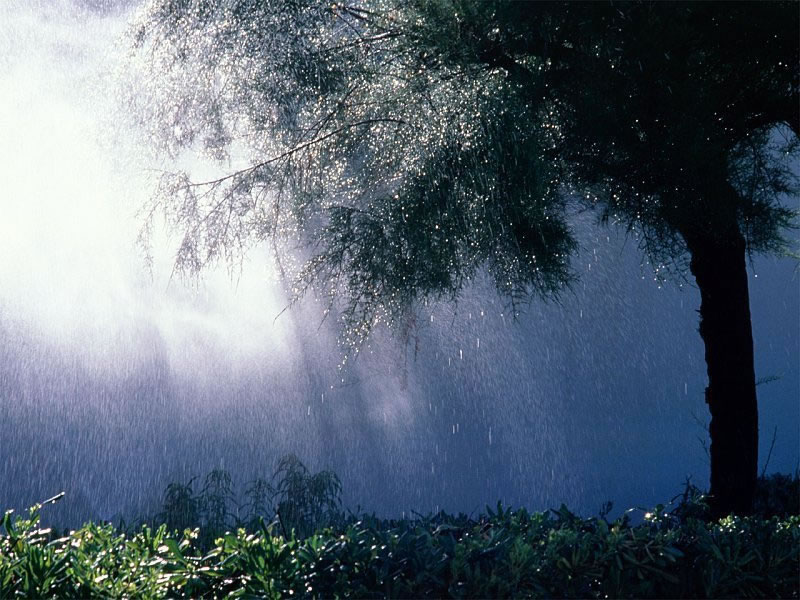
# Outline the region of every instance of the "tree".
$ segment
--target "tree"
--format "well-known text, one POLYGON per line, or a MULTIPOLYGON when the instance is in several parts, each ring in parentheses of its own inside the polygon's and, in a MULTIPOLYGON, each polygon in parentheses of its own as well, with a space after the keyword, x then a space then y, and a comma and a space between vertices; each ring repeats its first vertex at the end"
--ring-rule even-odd
MULTIPOLYGON (((625 4, 547 5, 535 14, 518 5, 500 5, 493 17, 511 41, 492 46, 479 39, 474 45, 487 64, 519 63, 526 54, 545 55, 552 61, 543 78, 545 103, 554 113, 551 123, 553 158, 565 164, 564 180, 608 219, 623 223, 636 233, 659 271, 687 265, 701 293, 700 333, 704 341, 709 382, 705 397, 711 413, 711 497, 715 514, 750 511, 757 477, 758 419, 746 266, 747 253, 782 250, 786 245, 782 232, 792 225, 793 214, 779 203, 782 195, 798 191, 786 155, 796 156, 799 114, 797 5, 629 3, 625 4), (525 35, 538 29, 542 35, 525 35)), ((530 74, 510 66, 509 75, 532 89, 530 74)))
POLYGON ((796 188, 784 157, 797 155, 798 41, 795 4, 520 3, 455 0, 396 2, 385 0, 329 4, 310 0, 272 1, 153 0, 134 31, 139 57, 144 57, 145 109, 158 97, 154 129, 169 151, 198 146, 221 158, 249 155, 251 162, 214 180, 193 183, 186 174, 169 175, 150 209, 150 220, 161 210, 183 237, 175 264, 192 272, 222 257, 237 256, 252 243, 266 239, 304 248, 302 262, 287 265, 297 296, 313 286, 332 302, 341 297, 346 343, 354 354, 376 323, 398 324, 424 298, 453 298, 484 268, 513 304, 533 294, 552 298, 570 281, 569 254, 575 249, 566 218, 566 205, 575 201, 597 208, 604 219, 625 224, 654 260, 658 274, 692 272, 701 293, 701 325, 709 376, 706 398, 711 412, 711 492, 716 513, 750 510, 756 475, 758 428, 746 267, 746 253, 784 250, 782 232, 794 219, 779 199, 796 188), (780 135, 792 138, 778 148, 780 135))
POLYGON ((256 161, 213 181, 194 183, 183 173, 167 175, 149 213, 151 217, 163 209, 183 238, 175 264, 190 273, 221 257, 236 257, 248 244, 270 238, 306 249, 306 262, 293 266, 289 255, 282 260, 298 295, 316 282, 319 294, 344 300, 345 342, 354 353, 377 322, 394 324, 407 318, 408 307, 426 297, 454 297, 486 265, 500 288, 517 300, 534 290, 544 295, 556 294, 570 277, 567 259, 575 246, 561 212, 565 201, 554 182, 555 168, 545 160, 537 119, 501 72, 478 65, 447 65, 416 47, 405 23, 389 2, 372 10, 307 1, 222 3, 212 2, 153 2, 136 37, 145 60, 144 93, 146 120, 171 153, 194 144, 225 158, 234 140, 256 161), (149 110, 153 96, 163 98, 155 118, 149 110))

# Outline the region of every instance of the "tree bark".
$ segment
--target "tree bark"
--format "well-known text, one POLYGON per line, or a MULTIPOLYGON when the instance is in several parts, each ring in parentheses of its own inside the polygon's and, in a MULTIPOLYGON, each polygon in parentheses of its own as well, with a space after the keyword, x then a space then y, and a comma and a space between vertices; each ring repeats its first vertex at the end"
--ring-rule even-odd
POLYGON ((711 413, 710 432, 710 500, 713 517, 720 517, 732 513, 747 514, 752 511, 757 475, 758 449, 758 417, 753 344, 746 264, 746 243, 737 226, 732 224, 724 233, 718 229, 686 236, 691 256, 690 269, 695 278, 701 294, 700 321, 699 332, 704 342, 708 377, 705 399, 711 413))

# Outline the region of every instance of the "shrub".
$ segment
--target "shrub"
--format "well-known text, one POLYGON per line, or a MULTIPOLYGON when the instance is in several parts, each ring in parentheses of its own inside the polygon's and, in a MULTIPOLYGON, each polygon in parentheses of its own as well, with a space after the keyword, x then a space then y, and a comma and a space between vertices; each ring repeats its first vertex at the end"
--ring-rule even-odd
POLYGON ((793 475, 775 473, 769 476, 762 476, 758 479, 754 504, 755 513, 767 518, 774 516, 785 518, 791 515, 800 514, 800 479, 797 472, 793 475))
POLYGON ((544 514, 498 507, 475 519, 441 513, 412 520, 389 520, 351 517, 301 539, 293 532, 281 536, 277 522, 250 532, 242 528, 218 537, 208 549, 203 547, 198 529, 170 533, 166 526, 155 528, 144 526, 129 536, 118 532, 110 525, 89 524, 57 540, 38 526, 40 506, 33 507, 25 519, 6 513, 0 538, 0 596, 76 598, 91 597, 203 598, 235 596, 276 598, 297 597, 377 598, 382 597, 574 597, 578 598, 799 597, 800 517, 731 517, 710 523, 690 515, 692 511, 667 512, 662 505, 646 513, 637 525, 626 515, 610 523, 603 518, 581 518, 564 507, 544 514))
POLYGON ((248 483, 244 491, 241 504, 237 502, 232 475, 223 469, 212 470, 205 478, 203 486, 197 491, 197 477, 193 477, 185 483, 175 482, 168 484, 164 492, 161 511, 144 521, 154 529, 163 523, 169 531, 200 528, 199 543, 201 547, 210 547, 216 538, 228 531, 243 528, 252 531, 258 530, 261 522, 275 521, 285 537, 293 535, 302 538, 312 534, 316 530, 342 521, 341 506, 341 482, 336 474, 327 470, 312 474, 296 455, 290 454, 280 459, 271 480, 258 478, 248 483))

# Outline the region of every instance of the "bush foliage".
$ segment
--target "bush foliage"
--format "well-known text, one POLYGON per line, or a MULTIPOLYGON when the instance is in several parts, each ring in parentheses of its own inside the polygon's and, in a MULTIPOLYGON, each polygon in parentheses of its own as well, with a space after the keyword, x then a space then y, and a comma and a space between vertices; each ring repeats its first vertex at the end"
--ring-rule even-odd
MULTIPOLYGON (((206 546, 201 529, 170 530, 166 524, 155 527, 146 524, 127 534, 110 524, 89 523, 61 538, 39 526, 40 505, 33 507, 23 519, 6 512, 0 541, 0 597, 84 598, 339 597, 344 598, 415 597, 647 598, 652 597, 795 597, 799 595, 800 516, 774 516, 730 517, 710 522, 703 519, 704 501, 689 486, 679 505, 669 512, 661 505, 636 520, 628 513, 611 522, 603 518, 581 518, 563 507, 544 514, 505 509, 500 505, 477 518, 440 514, 408 520, 389 520, 351 515, 302 538, 295 527, 286 536, 278 520, 268 524, 261 518, 256 529, 241 528, 221 535, 206 546)), ((783 483, 773 478, 766 483, 776 489, 783 483)), ((797 478, 789 480, 790 493, 797 488, 797 478)), ((209 481, 221 482, 219 473, 209 481)))
MULTIPOLYGON (((210 546, 219 535, 242 528, 252 531, 257 530, 262 521, 274 521, 286 538, 291 530, 299 537, 306 537, 316 530, 341 521, 341 483, 334 471, 324 470, 314 474, 292 453, 281 458, 271 479, 259 478, 247 483, 239 502, 231 474, 223 469, 212 470, 204 479, 202 486, 197 483, 199 477, 193 477, 185 483, 175 482, 169 484, 164 491, 162 509, 156 514, 139 522, 138 526, 146 524, 154 528, 164 523, 169 531, 199 528, 201 532, 197 542, 204 548, 210 546)), ((121 529, 131 531, 124 524, 121 529)))

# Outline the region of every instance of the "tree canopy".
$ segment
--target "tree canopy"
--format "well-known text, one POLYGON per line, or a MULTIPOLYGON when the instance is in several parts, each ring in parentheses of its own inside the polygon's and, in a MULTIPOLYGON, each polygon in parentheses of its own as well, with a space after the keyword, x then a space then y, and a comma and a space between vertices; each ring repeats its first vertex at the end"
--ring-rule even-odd
POLYGON ((221 179, 197 184, 182 175, 170 177, 156 201, 185 236, 176 260, 179 267, 193 272, 228 252, 270 236, 310 249, 297 273, 296 293, 314 281, 328 297, 346 291, 345 316, 355 343, 378 320, 394 321, 422 297, 453 297, 485 266, 501 290, 518 299, 531 291, 550 296, 570 277, 568 258, 575 245, 564 219, 558 168, 546 155, 548 141, 526 96, 502 71, 479 64, 446 63, 413 40, 414 11, 397 12, 391 3, 376 3, 370 10, 336 4, 281 2, 159 2, 152 4, 138 35, 148 58, 152 96, 168 98, 153 124, 172 151, 195 144, 223 157, 233 142, 243 144, 256 162, 221 179))
POLYGON ((637 232, 659 266, 684 257, 684 231, 716 218, 702 187, 730 181, 738 192, 731 202, 752 250, 778 250, 792 215, 776 200, 791 187, 789 170, 771 160, 775 123, 786 123, 796 131, 797 51, 783 5, 764 7, 656 4, 487 3, 464 0, 400 3, 389 0, 353 3, 158 0, 149 4, 134 34, 148 72, 147 120, 171 152, 193 146, 224 159, 233 146, 253 161, 219 179, 200 183, 181 173, 167 180, 157 201, 184 238, 177 256, 177 267, 190 271, 272 235, 311 250, 297 274, 297 293, 315 281, 328 297, 345 290, 347 322, 367 330, 376 319, 395 320, 407 305, 425 297, 453 297, 485 265, 502 292, 519 299, 531 291, 551 295, 570 277, 568 257, 575 246, 563 211, 569 197, 601 205, 605 216, 637 232))

